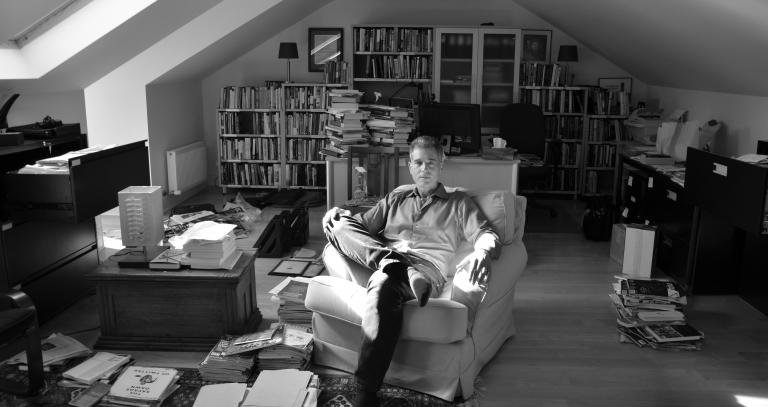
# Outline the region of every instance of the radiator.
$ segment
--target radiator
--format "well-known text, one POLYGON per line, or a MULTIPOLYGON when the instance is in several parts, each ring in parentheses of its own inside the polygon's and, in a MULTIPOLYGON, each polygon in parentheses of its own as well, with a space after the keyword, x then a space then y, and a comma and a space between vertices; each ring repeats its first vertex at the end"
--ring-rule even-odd
POLYGON ((195 187, 205 183, 207 179, 206 148, 204 142, 200 141, 179 148, 167 151, 168 186, 169 194, 178 195, 195 187))

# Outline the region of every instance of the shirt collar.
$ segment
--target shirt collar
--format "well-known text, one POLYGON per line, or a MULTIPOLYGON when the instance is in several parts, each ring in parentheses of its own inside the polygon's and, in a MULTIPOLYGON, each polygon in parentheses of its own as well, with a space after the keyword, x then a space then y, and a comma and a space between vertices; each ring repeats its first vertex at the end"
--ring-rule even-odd
MULTIPOLYGON (((442 183, 438 183, 438 185, 432 194, 432 195, 443 199, 447 199, 449 198, 448 193, 442 183)), ((409 195, 409 196, 414 197, 419 197, 420 195, 418 191, 418 189, 415 184, 414 185, 413 189, 409 195)))

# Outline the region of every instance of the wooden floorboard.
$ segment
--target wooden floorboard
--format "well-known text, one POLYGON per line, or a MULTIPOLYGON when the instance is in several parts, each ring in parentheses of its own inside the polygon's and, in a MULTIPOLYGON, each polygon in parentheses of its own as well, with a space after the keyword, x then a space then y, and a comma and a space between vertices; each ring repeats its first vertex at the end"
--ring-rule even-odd
MULTIPOLYGON (((736 296, 697 296, 691 298, 686 314, 691 323, 706 335, 703 350, 696 352, 673 352, 655 351, 617 342, 614 314, 608 296, 614 276, 621 268, 608 257, 608 242, 587 242, 580 233, 527 233, 524 239, 529 255, 529 265, 517 285, 515 305, 518 334, 505 343, 497 355, 481 372, 477 385, 481 406, 554 407, 609 406, 647 407, 670 406, 768 406, 768 318, 736 296), (739 404, 737 396, 756 397, 761 404, 739 404)), ((82 301, 42 327, 45 333, 82 331, 73 336, 92 346, 98 336, 95 296, 82 301)), ((144 352, 126 350, 137 357, 137 363, 164 366, 195 367, 205 355, 198 352, 144 352)), ((276 305, 265 293, 283 278, 257 272, 258 303, 267 324, 276 319, 276 305)), ((312 223, 309 246, 319 250, 324 242, 318 226, 323 209, 314 207, 309 216, 312 223)))

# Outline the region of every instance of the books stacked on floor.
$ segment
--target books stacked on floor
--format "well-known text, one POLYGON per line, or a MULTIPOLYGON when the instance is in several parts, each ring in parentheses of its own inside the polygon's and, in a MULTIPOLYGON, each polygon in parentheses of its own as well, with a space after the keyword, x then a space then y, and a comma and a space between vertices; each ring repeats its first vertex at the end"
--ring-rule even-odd
POLYGON ((242 253, 236 249, 234 230, 237 225, 207 221, 203 221, 194 224, 181 235, 168 239, 175 248, 181 248, 185 254, 181 259, 181 263, 197 269, 232 269, 242 253))
POLYGON ((291 369, 296 369, 303 370, 307 369, 311 360, 313 348, 313 335, 311 327, 304 325, 299 325, 276 323, 272 323, 271 328, 282 327, 278 330, 282 336, 282 340, 278 343, 274 345, 260 349, 257 354, 256 361, 256 367, 260 370, 291 369))
POLYGON ((243 407, 272 407, 276 406, 293 407, 316 406, 319 392, 319 380, 317 375, 307 371, 300 371, 295 369, 266 370, 260 372, 241 405, 243 407))
MULTIPOLYGON (((344 150, 344 145, 357 144, 366 144, 368 141, 368 135, 364 123, 368 116, 367 112, 361 112, 359 109, 359 102, 362 92, 352 89, 333 89, 328 94, 328 122, 325 126, 325 134, 334 146, 344 150)), ((320 151, 325 155, 338 156, 336 151, 325 149, 320 151)))
POLYGON ((177 383, 180 376, 178 370, 173 368, 129 366, 119 375, 109 392, 103 399, 100 406, 144 406, 151 407, 160 406, 167 397, 180 387, 177 383))
MULTIPOLYGON (((73 338, 59 333, 54 333, 41 342, 43 365, 46 370, 50 370, 51 367, 60 367, 67 361, 73 358, 91 355, 91 350, 80 342, 73 338)), ((9 365, 18 365, 20 370, 27 370, 27 356, 24 350, 3 362, 9 365)))
POLYGON ((59 385, 65 387, 87 387, 99 380, 108 380, 132 360, 131 355, 122 355, 105 352, 97 352, 96 354, 74 367, 67 370, 62 374, 63 379, 59 381, 59 385))
POLYGON ((687 323, 684 312, 684 308, 687 303, 687 299, 677 284, 672 281, 648 278, 649 279, 624 276, 617 276, 614 285, 614 291, 610 296, 617 314, 617 326, 620 341, 633 343, 641 347, 650 347, 654 349, 681 350, 700 350, 703 339, 703 334, 687 323))
POLYGON ((288 324, 311 325, 312 312, 305 307, 304 304, 310 279, 305 277, 287 277, 271 290, 269 292, 272 296, 272 300, 279 303, 277 313, 279 322, 288 324))
POLYGON ((408 140, 414 128, 413 109, 401 107, 381 105, 365 105, 360 108, 370 113, 369 119, 366 123, 371 139, 371 144, 406 148, 408 145, 408 140))
POLYGON ((228 382, 246 382, 250 377, 253 371, 254 361, 254 352, 244 352, 227 354, 227 349, 234 345, 238 337, 230 336, 226 336, 221 338, 200 364, 198 370, 202 378, 209 381, 228 382))

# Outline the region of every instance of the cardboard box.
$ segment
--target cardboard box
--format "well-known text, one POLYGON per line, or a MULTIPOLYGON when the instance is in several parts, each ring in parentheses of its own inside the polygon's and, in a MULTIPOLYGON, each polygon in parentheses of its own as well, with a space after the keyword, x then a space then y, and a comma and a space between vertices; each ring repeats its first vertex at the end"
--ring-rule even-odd
POLYGON ((623 261, 625 246, 626 228, 626 224, 622 223, 618 223, 613 225, 611 238, 610 251, 610 257, 620 265, 622 265, 623 261))
POLYGON ((623 274, 639 277, 650 278, 655 264, 656 234, 657 232, 655 227, 638 224, 627 224, 622 267, 623 274))

